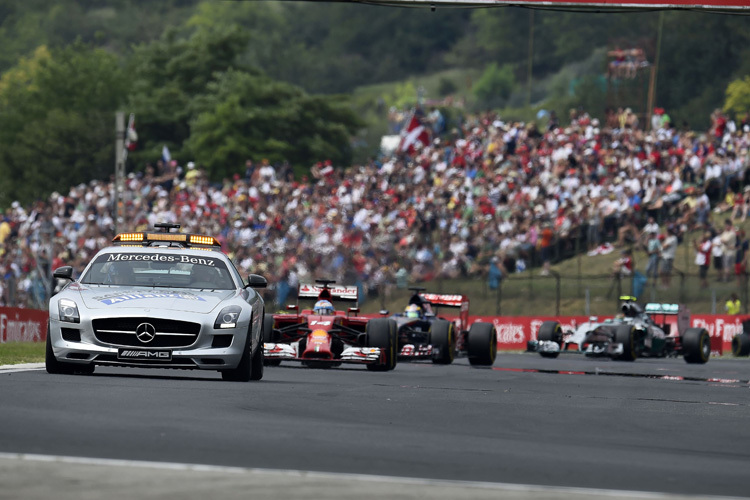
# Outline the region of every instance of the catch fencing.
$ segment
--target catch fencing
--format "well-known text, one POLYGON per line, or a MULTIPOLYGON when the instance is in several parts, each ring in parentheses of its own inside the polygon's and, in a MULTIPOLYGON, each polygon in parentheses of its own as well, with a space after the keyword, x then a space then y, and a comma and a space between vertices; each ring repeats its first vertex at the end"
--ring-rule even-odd
MULTIPOLYGON (((699 275, 674 268, 671 277, 647 277, 640 273, 630 276, 596 275, 562 275, 552 271, 546 276, 541 276, 538 270, 512 274, 501 280, 496 288, 490 287, 486 279, 437 279, 427 282, 410 285, 425 288, 428 292, 439 293, 464 294, 469 297, 471 314, 505 316, 558 315, 612 315, 618 311, 621 296, 626 295, 636 296, 640 302, 678 303, 686 305, 693 313, 710 314, 724 314, 726 302, 734 292, 741 301, 741 313, 748 314, 749 297, 747 276, 733 277, 728 282, 718 281, 715 274, 709 276, 707 286, 703 286, 699 275)), ((373 300, 380 309, 390 309, 396 312, 407 304, 411 293, 406 286, 400 288, 394 285, 386 285, 365 294, 364 306, 369 310, 374 310, 373 300)))

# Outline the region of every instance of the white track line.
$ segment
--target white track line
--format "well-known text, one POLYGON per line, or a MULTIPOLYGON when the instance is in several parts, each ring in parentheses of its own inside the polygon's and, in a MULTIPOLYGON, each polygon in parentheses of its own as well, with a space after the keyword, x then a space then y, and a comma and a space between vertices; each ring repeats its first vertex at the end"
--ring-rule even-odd
MULTIPOLYGON (((78 465, 88 465, 186 471, 238 474, 269 475, 337 481, 345 480, 389 484, 476 488, 490 490, 534 493, 538 492, 563 493, 571 495, 588 495, 612 498, 667 499, 691 497, 695 495, 685 495, 650 492, 588 488, 542 486, 523 484, 431 479, 407 477, 344 473, 334 473, 286 469, 272 469, 232 467, 170 462, 162 462, 63 456, 32 454, 6 453, 0 452, 0 459, 36 462, 48 462, 78 465)), ((711 496, 712 499, 731 500, 740 500, 741 497, 711 496)))
POLYGON ((41 370, 45 368, 45 363, 29 363, 27 364, 4 365, 0 366, 0 373, 10 373, 41 370))

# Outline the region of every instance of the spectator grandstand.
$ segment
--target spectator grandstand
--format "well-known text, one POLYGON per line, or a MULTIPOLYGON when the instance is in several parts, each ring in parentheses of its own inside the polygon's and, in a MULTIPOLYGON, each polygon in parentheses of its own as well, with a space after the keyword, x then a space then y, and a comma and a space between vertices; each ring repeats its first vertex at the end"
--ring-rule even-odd
MULTIPOLYGON (((385 285, 464 276, 486 279, 491 267, 508 272, 547 272, 543 264, 587 251, 593 253, 616 246, 645 244, 642 229, 648 218, 678 237, 708 224, 711 207, 727 213, 723 217, 746 217, 742 188, 750 182, 748 167, 749 124, 733 122, 717 111, 707 134, 678 130, 666 119, 647 132, 628 120, 608 120, 604 125, 586 113, 573 112, 566 126, 553 121, 544 129, 533 123, 505 121, 492 112, 464 118, 460 127, 431 138, 424 144, 358 165, 336 168, 325 160, 312 166, 310 176, 295 179, 290 166, 250 160, 232 177, 213 184, 197 164, 189 162, 184 170, 173 161, 128 174, 121 202, 124 216, 118 230, 146 230, 158 222, 180 223, 183 230, 216 235, 243 274, 260 273, 270 280, 272 298, 282 303, 298 282, 323 276, 361 286, 364 297, 385 285)), ((113 235, 113 182, 94 180, 25 207, 14 201, 0 224, 0 304, 46 308, 50 268, 71 264, 79 273, 97 250, 109 244, 113 235)), ((407 121, 410 113, 392 113, 407 121)))

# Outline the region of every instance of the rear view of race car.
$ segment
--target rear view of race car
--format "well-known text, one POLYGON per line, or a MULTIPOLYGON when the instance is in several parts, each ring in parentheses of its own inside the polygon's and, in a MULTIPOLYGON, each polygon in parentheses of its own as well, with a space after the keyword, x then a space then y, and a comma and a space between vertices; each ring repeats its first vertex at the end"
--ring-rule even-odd
POLYGON ((469 320, 469 299, 465 295, 424 293, 424 288, 410 288, 414 292, 404 312, 390 317, 398 326, 398 350, 400 359, 428 359, 437 364, 451 364, 457 355, 467 355, 471 365, 493 365, 497 351, 497 337, 494 325, 482 322, 476 322, 466 331, 469 320), (441 307, 459 309, 459 323, 437 316, 437 309, 441 307))
POLYGON ((588 356, 601 356, 624 361, 632 361, 639 357, 676 357, 682 355, 687 363, 707 363, 711 351, 709 334, 704 328, 689 328, 690 312, 683 306, 676 304, 648 303, 643 310, 633 297, 625 296, 622 300, 621 313, 613 319, 599 321, 594 316, 587 322, 580 325, 573 331, 564 332, 558 321, 545 321, 539 329, 537 341, 529 341, 528 350, 538 352, 542 357, 555 358, 562 352, 582 353, 588 356), (667 321, 667 317, 676 317, 677 333, 673 334, 673 323, 667 321))
POLYGON ((299 288, 297 305, 289 306, 290 314, 266 314, 264 320, 265 343, 264 350, 266 365, 274 366, 284 361, 297 361, 309 367, 325 367, 338 366, 344 363, 363 364, 371 371, 387 371, 395 368, 397 361, 397 323, 387 318, 368 319, 359 315, 357 287, 341 286, 331 286, 336 282, 329 280, 316 280, 316 285, 302 284, 299 288), (352 303, 354 307, 348 307, 346 311, 335 310, 333 303, 352 303), (311 309, 300 309, 300 301, 311 301, 315 303, 311 309))

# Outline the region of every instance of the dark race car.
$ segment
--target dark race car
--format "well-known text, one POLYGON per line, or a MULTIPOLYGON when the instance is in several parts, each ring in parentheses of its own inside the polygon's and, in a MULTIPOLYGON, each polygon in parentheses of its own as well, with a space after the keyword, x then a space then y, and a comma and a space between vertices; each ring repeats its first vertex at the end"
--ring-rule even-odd
POLYGON ((396 322, 387 318, 370 319, 359 315, 357 287, 343 286, 332 286, 335 282, 331 280, 316 280, 316 285, 300 285, 298 293, 298 303, 288 307, 290 313, 265 315, 264 324, 266 335, 264 349, 266 365, 278 365, 282 361, 298 361, 307 366, 316 367, 338 366, 343 363, 364 364, 371 371, 387 371, 395 368, 397 361, 397 331, 396 322), (345 311, 335 310, 333 302, 347 302, 354 304, 345 311), (301 309, 300 302, 315 302, 311 309, 301 309))
POLYGON ((687 363, 707 363, 711 351, 709 334, 704 328, 690 328, 690 311, 683 306, 676 304, 648 303, 643 309, 631 296, 623 296, 622 301, 621 314, 610 320, 600 321, 595 317, 580 325, 575 331, 565 332, 558 321, 545 321, 539 329, 538 340, 529 341, 527 350, 538 352, 542 357, 555 358, 562 352, 582 353, 588 356, 603 356, 618 360, 632 361, 639 357, 675 357, 682 355, 687 363), (677 316, 677 332, 672 331, 672 324, 667 322, 667 316, 677 316))
POLYGON ((411 297, 404 313, 394 314, 390 318, 398 325, 398 359, 427 359, 437 364, 451 364, 457 355, 467 355, 471 365, 493 365, 497 351, 497 337, 495 328, 491 323, 479 322, 473 323, 468 330, 464 329, 469 323, 469 300, 465 295, 424 293, 424 288, 410 288, 414 293, 411 297), (437 316, 437 310, 441 307, 459 309, 459 323, 437 316))

